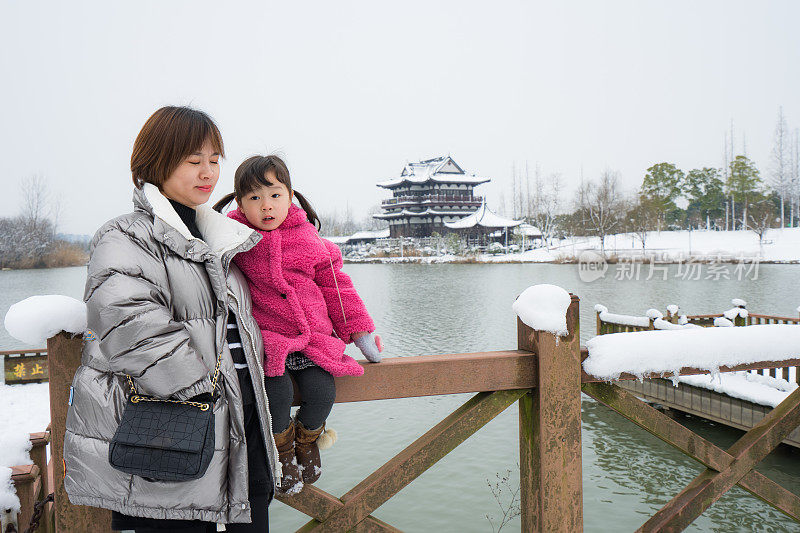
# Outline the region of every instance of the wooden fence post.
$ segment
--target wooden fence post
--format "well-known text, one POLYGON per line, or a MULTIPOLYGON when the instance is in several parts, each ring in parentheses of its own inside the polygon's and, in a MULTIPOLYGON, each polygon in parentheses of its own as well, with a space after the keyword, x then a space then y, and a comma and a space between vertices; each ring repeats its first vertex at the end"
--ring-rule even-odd
POLYGON ((18 515, 18 523, 21 532, 27 528, 33 513, 33 504, 36 502, 37 494, 40 488, 39 484, 41 483, 40 470, 35 464, 12 466, 12 474, 11 479, 21 506, 21 509, 18 515))
POLYGON ((72 380, 81 360, 82 344, 82 336, 72 337, 62 332, 48 339, 48 355, 50 374, 49 384, 51 419, 51 460, 53 464, 53 478, 56 531, 61 532, 81 531, 87 533, 110 532, 110 510, 91 507, 71 505, 64 489, 64 476, 63 449, 66 419, 72 380))
POLYGON ((522 532, 579 532, 583 530, 581 412, 581 370, 579 324, 579 298, 573 294, 567 314, 568 336, 559 338, 550 333, 533 330, 518 320, 518 349, 536 352, 538 367, 538 386, 519 400, 521 510, 522 532))

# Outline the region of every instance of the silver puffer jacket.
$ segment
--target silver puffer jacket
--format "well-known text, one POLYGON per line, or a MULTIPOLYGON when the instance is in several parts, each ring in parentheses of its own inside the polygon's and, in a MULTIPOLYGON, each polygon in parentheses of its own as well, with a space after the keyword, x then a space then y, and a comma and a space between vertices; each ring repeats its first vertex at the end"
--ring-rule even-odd
POLYGON ((73 379, 72 402, 68 412, 64 448, 66 468, 65 487, 71 503, 106 508, 128 515, 164 519, 193 519, 220 523, 249 522, 248 469, 241 389, 225 338, 228 309, 236 314, 244 351, 255 388, 258 413, 274 481, 278 482, 277 457, 263 382, 263 346, 259 329, 252 317, 250 296, 244 276, 230 261, 234 254, 254 247, 261 235, 204 205, 196 209, 196 221, 204 240, 194 238, 171 205, 155 186, 147 184, 134 191, 135 212, 110 220, 95 234, 92 244, 85 295, 90 330, 83 347, 82 363, 73 379), (116 430, 130 390, 125 375, 131 375, 138 392, 156 397, 186 399, 211 390, 211 377, 219 351, 222 355, 220 382, 221 394, 215 405, 215 453, 203 478, 182 482, 153 482, 115 470, 108 463, 108 445, 116 430))

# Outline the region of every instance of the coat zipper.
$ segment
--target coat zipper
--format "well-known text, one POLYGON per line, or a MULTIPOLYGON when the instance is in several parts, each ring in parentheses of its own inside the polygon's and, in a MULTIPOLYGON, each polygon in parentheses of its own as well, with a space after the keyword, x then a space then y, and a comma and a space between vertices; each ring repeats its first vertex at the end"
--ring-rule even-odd
MULTIPOLYGON (((269 412, 269 402, 267 397, 263 378, 258 382, 262 384, 260 388, 264 402, 264 409, 268 419, 265 425, 269 427, 271 424, 271 418, 269 412)), ((241 323, 243 329, 248 339, 253 355, 257 360, 256 347, 253 341, 253 336, 247 327, 244 320, 239 318, 238 322, 241 323)), ((270 435, 264 434, 265 445, 267 442, 271 443, 271 449, 273 453, 273 459, 277 461, 277 451, 274 442, 270 435)), ((237 317, 239 317, 241 312, 241 307, 236 297, 230 290, 228 294, 235 304, 237 309, 237 317)), ((273 473, 273 477, 277 476, 276 482, 280 480, 281 476, 281 469, 273 468, 272 464, 270 466, 273 473)), ((252 358, 248 358, 248 367, 252 378, 254 373, 253 371, 252 358)), ((264 433, 263 427, 261 432, 264 433)), ((258 375, 257 371, 255 374, 258 375)))

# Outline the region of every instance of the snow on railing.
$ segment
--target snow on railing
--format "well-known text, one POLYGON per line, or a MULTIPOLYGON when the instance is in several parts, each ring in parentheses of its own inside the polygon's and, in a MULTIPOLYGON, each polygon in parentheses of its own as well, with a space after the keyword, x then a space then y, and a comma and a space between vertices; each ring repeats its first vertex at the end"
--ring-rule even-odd
POLYGON ((607 323, 630 326, 649 327, 650 323, 650 319, 647 316, 643 317, 637 316, 616 314, 610 313, 606 307, 600 304, 596 304, 594 309, 599 315, 600 320, 607 323))
POLYGON ((700 328, 700 326, 686 322, 682 323, 673 323, 663 319, 664 318, 658 318, 653 321, 654 329, 659 330, 680 330, 694 328, 700 328))
POLYGON ((16 339, 27 344, 38 346, 46 344, 47 339, 62 331, 75 334, 83 333, 87 328, 87 315, 85 303, 71 297, 60 295, 36 295, 23 300, 11 306, 5 316, 4 325, 9 334, 16 339))
POLYGON ((522 322, 535 330, 549 332, 562 337, 568 334, 566 316, 571 300, 570 294, 562 288, 551 284, 539 284, 527 288, 519 295, 511 307, 522 322))
POLYGON ((615 380, 623 373, 628 373, 641 377, 652 373, 678 374, 682 368, 699 368, 717 374, 721 366, 733 366, 764 361, 780 361, 796 358, 800 353, 800 326, 782 324, 773 324, 731 328, 689 328, 672 331, 645 331, 596 336, 587 342, 589 355, 582 365, 588 374, 604 380, 615 380))

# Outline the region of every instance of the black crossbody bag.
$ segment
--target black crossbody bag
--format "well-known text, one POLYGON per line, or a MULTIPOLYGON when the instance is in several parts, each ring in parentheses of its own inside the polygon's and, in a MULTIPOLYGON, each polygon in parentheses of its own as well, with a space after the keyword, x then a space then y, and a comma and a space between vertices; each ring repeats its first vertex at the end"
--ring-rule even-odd
POLYGON ((221 359, 218 355, 212 383, 212 402, 200 402, 153 398, 138 394, 131 378, 127 376, 131 391, 118 427, 110 443, 108 456, 110 465, 120 471, 156 481, 186 481, 200 478, 205 474, 214 452, 215 429, 213 408, 217 397, 217 384, 221 359))

